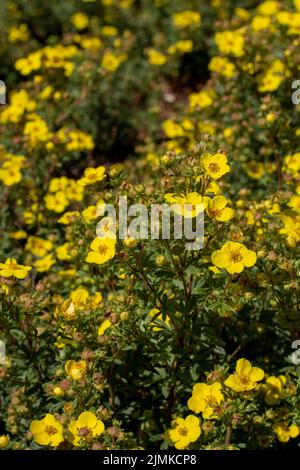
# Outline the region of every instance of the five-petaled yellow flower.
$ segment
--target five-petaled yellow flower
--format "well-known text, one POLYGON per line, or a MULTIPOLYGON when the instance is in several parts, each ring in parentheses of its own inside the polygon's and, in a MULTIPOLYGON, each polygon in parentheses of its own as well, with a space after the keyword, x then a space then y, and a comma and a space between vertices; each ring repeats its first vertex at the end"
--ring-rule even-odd
POLYGON ((229 376, 224 383, 226 386, 237 392, 241 392, 253 390, 256 386, 257 382, 261 381, 264 377, 264 371, 257 367, 252 367, 251 363, 247 359, 242 358, 237 361, 236 369, 235 373, 229 376))
POLYGON ((64 441, 63 431, 63 427, 55 418, 52 414, 48 414, 41 420, 35 420, 31 422, 30 426, 30 430, 33 435, 35 441, 40 445, 48 445, 54 447, 58 446, 62 442, 64 441))
POLYGON ((188 401, 188 408, 196 413, 202 412, 203 419, 212 419, 217 417, 216 412, 220 404, 224 399, 223 395, 221 391, 221 383, 217 382, 212 383, 214 384, 208 385, 204 383, 199 383, 195 384, 193 388, 192 397, 188 401))
POLYGON ((79 181, 79 183, 83 186, 91 185, 97 182, 99 182, 103 180, 105 176, 105 168, 104 166, 100 166, 96 168, 94 168, 90 167, 85 169, 84 174, 84 175, 79 181))
POLYGON ((87 263, 103 264, 114 257, 115 253, 115 247, 116 241, 111 238, 98 238, 94 239, 90 246, 91 251, 88 252, 86 259, 87 263))
POLYGON ((189 218, 193 218, 197 216, 201 212, 203 212, 204 208, 203 200, 202 196, 195 192, 191 192, 187 194, 179 196, 175 196, 169 193, 165 195, 165 200, 169 203, 173 205, 173 209, 175 213, 184 217, 189 218))
POLYGON ((268 377, 265 383, 260 385, 259 390, 263 392, 265 396, 264 397, 265 402, 269 405, 274 405, 281 399, 287 397, 287 391, 284 390, 284 387, 287 381, 286 377, 283 375, 277 376, 272 376, 268 377))
POLYGON ((219 268, 226 269, 228 273, 232 274, 237 273, 241 273, 245 267, 252 267, 256 263, 257 257, 255 252, 246 248, 243 244, 237 242, 233 242, 229 241, 224 244, 220 250, 217 250, 212 253, 212 260, 213 264, 219 268))
POLYGON ((288 425, 287 423, 282 423, 274 426, 274 432, 275 432, 277 436, 279 441, 284 443, 288 442, 291 438, 296 438, 299 434, 299 429, 297 425, 293 424, 289 426, 288 425))
POLYGON ((218 153, 214 155, 208 155, 210 154, 205 155, 201 158, 201 162, 203 166, 205 173, 212 178, 216 180, 222 177, 222 176, 230 171, 230 168, 228 164, 227 157, 227 156, 221 153, 218 153))
POLYGON ((219 221, 224 222, 229 220, 233 217, 234 213, 233 209, 226 207, 229 201, 223 196, 221 195, 217 195, 219 196, 216 196, 212 199, 208 197, 203 198, 206 205, 206 209, 209 216, 210 217, 219 221))
POLYGON ((0 449, 5 447, 9 444, 10 438, 8 435, 0 435, 0 449))
POLYGON ((73 445, 78 446, 87 442, 89 442, 94 438, 100 436, 104 431, 105 427, 102 421, 97 418, 93 412, 86 411, 81 413, 77 420, 73 420, 69 425, 69 430, 72 434, 72 438, 71 440, 73 445))
POLYGON ((78 381, 81 380, 85 377, 87 366, 85 361, 79 361, 77 362, 73 360, 68 360, 65 365, 65 370, 68 376, 74 380, 78 381))
POLYGON ((7 278, 14 276, 14 277, 18 279, 22 279, 26 278, 29 272, 32 268, 28 266, 19 265, 15 259, 13 258, 9 258, 4 262, 6 263, 0 263, 0 276, 7 278))
POLYGON ((189 444, 196 441, 201 434, 200 421, 198 418, 192 415, 190 415, 185 418, 186 419, 180 418, 175 419, 172 424, 174 426, 167 432, 168 436, 175 446, 176 449, 182 450, 188 448, 189 444))

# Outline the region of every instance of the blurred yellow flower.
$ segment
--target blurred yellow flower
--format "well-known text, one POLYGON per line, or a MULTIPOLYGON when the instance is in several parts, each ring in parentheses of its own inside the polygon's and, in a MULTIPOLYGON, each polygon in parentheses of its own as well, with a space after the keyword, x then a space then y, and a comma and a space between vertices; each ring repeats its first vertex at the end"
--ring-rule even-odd
POLYGON ((94 184, 94 183, 102 181, 105 177, 105 168, 104 166, 100 166, 96 168, 94 168, 90 167, 85 169, 84 174, 84 176, 79 180, 79 184, 83 186, 94 184))
POLYGON ((14 277, 18 279, 22 279, 26 278, 29 272, 32 268, 28 266, 20 265, 17 262, 14 258, 9 258, 4 262, 6 263, 0 263, 0 276, 7 278, 12 277, 14 277))
POLYGON ((194 27, 197 26, 201 24, 201 15, 199 12, 188 10, 184 11, 181 11, 183 12, 173 14, 173 24, 178 28, 194 27))
POLYGON ((85 361, 79 361, 77 362, 73 360, 68 360, 65 365, 65 370, 68 376, 74 380, 76 381, 80 381, 81 380, 85 377, 87 369, 87 365, 85 361))
POLYGON ((77 30, 82 30, 88 27, 89 23, 89 19, 87 15, 85 13, 81 12, 77 12, 71 17, 71 21, 77 30))
POLYGON ((106 330, 110 328, 112 325, 111 321, 109 319, 105 319, 101 324, 98 329, 97 334, 99 336, 101 336, 105 334, 106 330))
POLYGON ((298 437, 299 433, 299 428, 297 425, 293 424, 289 426, 287 423, 279 423, 281 424, 276 424, 273 429, 277 436, 279 441, 284 443, 288 442, 291 438, 295 438, 298 437))
POLYGON ((10 438, 8 435, 0 435, 0 449, 3 448, 4 448, 9 444, 10 438))

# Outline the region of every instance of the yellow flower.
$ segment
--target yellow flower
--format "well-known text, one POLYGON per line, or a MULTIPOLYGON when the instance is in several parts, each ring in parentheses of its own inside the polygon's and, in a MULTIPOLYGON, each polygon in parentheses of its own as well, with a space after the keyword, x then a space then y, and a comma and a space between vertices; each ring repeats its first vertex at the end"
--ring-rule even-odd
POLYGON ((300 196, 296 195, 295 195, 293 196, 292 196, 288 204, 289 208, 290 207, 297 212, 300 212, 300 196))
POLYGON ((64 213, 58 220, 58 222, 62 224, 67 225, 75 221, 80 217, 80 213, 77 211, 71 211, 64 213))
MULTIPOLYGON (((93 140, 91 136, 79 130, 71 130, 67 128, 63 127, 56 133, 56 138, 61 144, 65 144, 68 151, 92 150, 94 148, 94 144, 93 140)), ((55 178, 55 180, 63 180, 67 181, 69 178, 62 177, 60 178, 55 178)))
POLYGON ((97 331, 98 336, 103 336, 106 331, 106 330, 110 328, 112 324, 110 320, 109 319, 105 319, 101 324, 98 329, 98 333, 97 331))
POLYGON ((88 222, 97 218, 97 208, 94 204, 93 206, 89 206, 84 210, 82 211, 82 215, 85 221, 88 222))
POLYGON ((248 249, 242 244, 237 242, 233 242, 229 241, 224 244, 220 250, 217 250, 212 253, 212 260, 213 264, 219 268, 226 269, 229 274, 239 273, 243 271, 244 267, 252 267, 256 262, 257 257, 254 251, 248 249))
POLYGON ((38 237, 30 236, 27 241, 25 248, 33 254, 39 257, 43 257, 44 256, 51 250, 53 246, 52 242, 43 239, 38 237))
POLYGON ((9 443, 10 439, 8 435, 0 435, 0 449, 6 447, 9 443))
POLYGON ((29 145, 33 147, 40 143, 47 142, 51 138, 51 134, 49 130, 46 122, 37 115, 33 115, 31 120, 25 124, 24 130, 24 134, 28 139, 29 145))
POLYGON ((108 26, 103 26, 101 29, 101 33, 103 36, 110 37, 117 36, 118 34, 118 29, 116 27, 109 25, 111 26, 106 25, 108 26))
POLYGON ((76 362, 73 360, 68 360, 65 365, 65 370, 68 376, 74 380, 76 381, 80 381, 81 380, 85 377, 86 373, 87 366, 85 361, 80 361, 76 362))
POLYGON ((175 419, 172 424, 172 429, 169 430, 167 434, 170 439, 175 446, 176 449, 183 450, 187 448, 189 444, 196 441, 199 437, 201 433, 200 422, 198 418, 192 415, 190 415, 185 418, 186 419, 180 418, 175 419))
POLYGON ((201 23, 201 15, 199 12, 187 10, 182 12, 173 14, 173 24, 178 28, 194 27, 200 25, 201 23))
POLYGON ((167 62, 167 58, 166 55, 157 50, 153 48, 147 50, 148 59, 150 64, 153 65, 159 66, 163 65, 167 62))
POLYGON ((198 109, 202 109, 211 106, 214 102, 215 97, 215 93, 210 89, 206 90, 203 90, 197 93, 191 93, 188 98, 189 100, 189 106, 191 110, 198 109))
POLYGON ((294 217, 288 215, 282 214, 280 217, 282 221, 284 224, 284 228, 280 229, 279 233, 287 236, 286 240, 286 244, 291 247, 295 247, 300 240, 300 218, 299 214, 295 213, 294 212, 295 216, 292 216, 294 217))
POLYGON ((169 54, 182 53, 187 53, 192 51, 193 49, 193 43, 192 41, 187 39, 188 40, 182 40, 178 41, 172 45, 170 47, 169 45, 168 52, 169 54))
POLYGON ((245 52, 244 49, 244 44, 245 42, 243 34, 239 29, 235 31, 229 31, 217 32, 215 35, 215 41, 220 51, 226 55, 231 54, 237 57, 243 56, 245 52))
POLYGON ((258 180, 262 178, 262 177, 265 173, 265 168, 263 163, 255 161, 249 161, 247 164, 246 169, 247 175, 254 179, 258 180))
POLYGON ((81 12, 76 12, 71 18, 71 20, 76 29, 81 30, 82 30, 88 27, 89 23, 89 19, 87 15, 85 13, 81 12))
POLYGON ((82 186, 85 186, 90 185, 103 180, 105 176, 105 167, 103 166, 99 166, 98 168, 94 168, 90 167, 85 169, 83 178, 80 179, 79 182, 82 186))
POLYGON ((206 197, 204 197, 204 202, 206 205, 206 209, 209 216, 210 217, 219 221, 220 221, 224 222, 229 220, 234 216, 234 212, 233 209, 226 207, 229 201, 228 201, 224 196, 220 195, 213 198, 213 199, 206 197))
POLYGON ((262 380, 264 376, 264 371, 261 369, 256 367, 252 367, 251 363, 245 359, 239 359, 237 362, 236 369, 235 373, 229 376, 224 383, 228 387, 237 392, 241 392, 253 390, 256 386, 258 381, 262 380))
POLYGON ((298 152, 296 153, 291 155, 287 155, 284 159, 284 169, 287 170, 292 173, 298 173, 300 170, 300 152, 298 152))
POLYGON ((0 276, 7 278, 13 276, 18 279, 23 279, 27 277, 28 273, 32 268, 28 266, 19 265, 16 261, 16 260, 12 258, 8 258, 5 262, 6 263, 0 263, 0 276))
POLYGON ((41 57, 41 53, 42 52, 39 51, 31 53, 25 58, 22 58, 18 59, 15 63, 15 67, 21 74, 25 76, 30 74, 32 71, 36 71, 40 69, 42 65, 41 57))
POLYGON ((266 30, 270 27, 271 21, 270 17, 264 16, 256 16, 252 19, 251 26, 254 31, 266 30))
POLYGON ((28 27, 26 23, 22 23, 17 28, 16 26, 12 26, 9 30, 8 41, 14 43, 19 41, 22 42, 26 42, 28 41, 30 36, 28 31, 28 27))
POLYGON ((192 192, 185 195, 177 196, 173 196, 175 195, 169 193, 165 195, 165 200, 171 204, 175 204, 174 208, 174 212, 177 214, 187 218, 192 218, 197 216, 201 212, 203 212, 204 208, 203 200, 202 196, 196 192, 192 192))
POLYGON ((282 423, 274 426, 274 430, 277 436, 279 441, 284 443, 288 442, 291 438, 296 438, 299 434, 299 429, 297 425, 293 424, 289 426, 288 425, 287 423, 282 423))
POLYGON ((87 306, 89 298, 89 293, 87 289, 80 287, 73 291, 72 291, 70 296, 75 306, 79 308, 83 308, 87 306))
POLYGON ((35 441, 40 445, 47 445, 55 447, 59 445, 60 443, 64 441, 63 431, 63 427, 55 418, 52 414, 46 414, 42 420, 35 420, 31 422, 30 426, 30 430, 33 435, 35 441))
POLYGON ((90 308, 93 309, 95 308, 102 302, 103 298, 102 294, 100 292, 96 292, 91 298, 90 296, 90 308))
POLYGON ((208 154, 203 156, 201 159, 202 164, 206 174, 216 180, 223 176, 225 174, 229 172, 230 170, 227 160, 227 156, 221 153, 216 153, 218 154, 210 155, 208 154))
POLYGON ((98 238, 94 239, 90 246, 91 250, 87 255, 86 260, 89 263, 102 264, 113 258, 115 254, 115 245, 116 241, 111 238, 98 238))
POLYGON ((115 54, 109 51, 108 51, 106 52, 105 52, 102 58, 101 65, 102 68, 109 72, 113 72, 116 71, 121 64, 123 62, 127 59, 127 55, 125 54, 115 54))
POLYGON ((270 0, 269 0, 262 2, 262 3, 258 8, 258 12, 263 15, 268 16, 272 16, 276 14, 279 10, 280 9, 280 5, 278 1, 270 0))
POLYGON ((22 174, 20 170, 20 167, 15 163, 9 161, 5 162, 4 162, 0 169, 0 179, 5 185, 6 186, 11 186, 21 181, 22 177, 22 174))
POLYGON ((56 255, 59 260, 64 261, 69 261, 73 259, 76 256, 77 252, 73 245, 71 243, 67 242, 62 245, 57 247, 55 251, 56 251, 56 255))
POLYGON ((204 383, 199 383, 194 385, 193 389, 192 396, 188 401, 188 408, 196 413, 202 413, 204 419, 212 419, 217 417, 216 411, 221 403, 224 399, 223 395, 221 391, 221 385, 219 382, 215 382, 214 384, 208 385, 204 383))
POLYGON ((1 114, 0 119, 3 124, 9 122, 18 123, 23 116, 25 112, 32 112, 36 107, 36 102, 33 100, 31 100, 26 90, 20 90, 20 91, 12 93, 10 100, 10 105, 5 108, 1 114))
POLYGON ((71 441, 73 445, 78 446, 85 443, 90 442, 94 438, 100 436, 104 432, 105 428, 104 423, 96 417, 94 413, 86 411, 79 415, 78 419, 72 421, 69 425, 69 430, 73 436, 71 441))
POLYGON ((177 123, 171 120, 172 119, 168 119, 164 121, 162 125, 162 128, 165 133, 167 137, 171 138, 171 139, 184 136, 184 131, 182 127, 177 123))
POLYGON ((158 325, 162 324, 168 327, 170 326, 171 322, 171 320, 169 316, 167 314, 164 321, 163 316, 161 313, 158 315, 157 315, 160 311, 160 310, 156 308, 152 308, 149 312, 149 316, 153 318, 154 317, 156 318, 150 323, 152 324, 150 324, 153 330, 154 331, 158 331, 162 330, 162 327, 158 325))
POLYGON ((55 309, 55 316, 62 315, 66 321, 71 321, 75 319, 77 315, 74 304, 71 299, 68 299, 60 306, 55 309))
POLYGON ((38 272, 45 272, 49 270, 55 262, 55 261, 52 255, 50 254, 49 254, 44 257, 34 262, 33 266, 35 267, 38 272))
POLYGON ((209 64, 209 70, 213 72, 219 73, 223 75, 228 78, 232 78, 235 74, 236 73, 236 69, 235 65, 226 58, 224 57, 219 57, 217 56, 212 58, 209 64))
POLYGON ((266 73, 262 77, 258 89, 261 92, 269 92, 277 90, 286 77, 286 66, 281 60, 277 59, 272 62, 268 67, 266 73))
POLYGON ((63 391, 61 388, 62 387, 56 386, 58 387, 54 387, 53 392, 53 393, 55 396, 59 396, 63 395, 64 392, 63 391))
POLYGON ((47 194, 44 199, 45 200, 46 208, 53 211, 57 213, 60 213, 64 211, 69 204, 70 203, 65 194, 63 191, 59 191, 54 194, 47 194))
POLYGON ((27 235, 27 233, 23 230, 17 230, 19 231, 12 232, 11 231, 10 236, 12 239, 19 240, 26 239, 27 235))
POLYGON ((267 404, 272 406, 276 404, 280 399, 285 397, 285 393, 283 390, 285 385, 287 381, 286 377, 282 375, 281 375, 277 377, 276 376, 272 376, 268 377, 265 384, 261 384, 259 388, 264 394, 264 399, 267 404))

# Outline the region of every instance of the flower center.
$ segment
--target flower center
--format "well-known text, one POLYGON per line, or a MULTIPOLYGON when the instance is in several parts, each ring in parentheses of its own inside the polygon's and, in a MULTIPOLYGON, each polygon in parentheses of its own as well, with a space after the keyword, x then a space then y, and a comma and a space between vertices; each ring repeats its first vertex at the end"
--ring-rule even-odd
POLYGON ((58 431, 54 426, 48 425, 47 425, 45 429, 46 434, 50 435, 50 436, 54 435, 58 433, 58 431))
POLYGON ((105 255, 108 250, 108 249, 105 245, 101 245, 99 246, 97 251, 102 255, 105 255))
POLYGON ((220 166, 216 163, 210 163, 209 166, 208 166, 212 173, 218 173, 220 170, 220 166))
POLYGON ((87 438, 90 435, 91 431, 89 428, 85 427, 78 429, 78 436, 81 437, 87 438))
POLYGON ((239 376, 239 378, 240 382, 244 385, 248 385, 251 381, 249 377, 250 376, 244 375, 243 375, 239 376))
POLYGON ((217 401, 213 394, 209 394, 205 399, 206 400, 204 400, 208 407, 209 406, 215 406, 217 405, 217 401))
POLYGON ((230 260, 234 263, 238 263, 242 261, 243 257, 242 256, 238 250, 234 250, 236 251, 231 251, 229 256, 230 260))
POLYGON ((217 209, 211 211, 211 216, 214 218, 220 217, 222 215, 222 211, 217 209))
POLYGON ((188 435, 188 429, 185 427, 181 427, 178 429, 178 433, 182 436, 184 437, 188 435))

